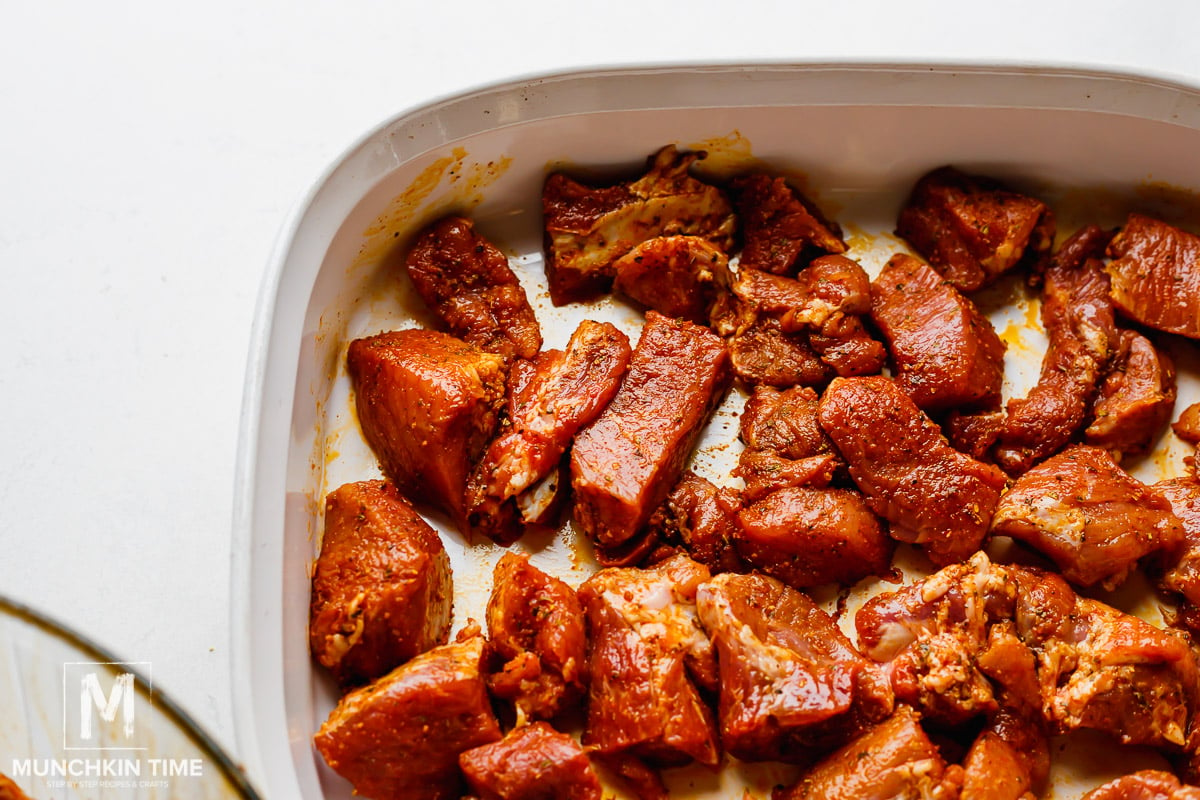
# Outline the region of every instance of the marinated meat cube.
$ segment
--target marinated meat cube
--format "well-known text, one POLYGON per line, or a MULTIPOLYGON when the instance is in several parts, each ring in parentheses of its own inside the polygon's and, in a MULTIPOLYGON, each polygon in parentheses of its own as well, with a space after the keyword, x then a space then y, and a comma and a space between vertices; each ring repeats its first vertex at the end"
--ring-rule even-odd
POLYGON ((1162 587, 1183 597, 1181 621, 1192 631, 1200 633, 1200 483, 1191 477, 1162 481, 1153 485, 1153 489, 1169 502, 1173 512, 1180 521, 1183 538, 1177 557, 1170 560, 1167 569, 1158 583, 1162 587))
POLYGON ((614 290, 631 298, 644 306, 671 317, 676 317, 703 325, 708 324, 710 311, 719 290, 731 282, 727 255, 707 240, 696 236, 670 236, 651 239, 640 244, 614 263, 615 276, 614 290))
POLYGON ((459 763, 468 784, 479 800, 602 800, 602 789, 588 756, 574 739, 555 730, 545 722, 536 722, 510 731, 502 740, 466 751, 459 755, 459 763))
POLYGON ((664 557, 678 553, 679 549, 672 549, 669 543, 660 542, 659 537, 661 532, 652 525, 654 514, 638 534, 618 545, 606 545, 593 542, 593 555, 597 564, 602 567, 629 567, 652 563, 664 557))
POLYGON ((807 199, 788 185, 784 178, 760 174, 736 177, 731 184, 739 217, 742 223, 744 243, 739 261, 743 266, 776 274, 788 273, 807 249, 841 254, 848 249, 837 226, 826 221, 807 199))
POLYGON ((706 479, 688 470, 650 520, 650 527, 656 537, 669 545, 678 543, 690 557, 707 567, 711 572, 742 571, 744 565, 733 544, 736 526, 736 515, 741 504, 736 492, 715 485, 706 479))
POLYGON ((730 382, 728 354, 721 339, 705 328, 649 311, 624 382, 604 411, 575 438, 571 458, 572 485, 575 492, 575 518, 584 532, 602 546, 624 545, 640 531, 677 482, 705 423, 721 400, 730 382))
MULTIPOLYGON (((979 655, 979 668, 993 683, 999 708, 988 717, 987 724, 981 736, 998 740, 1008 747, 1007 755, 997 753, 997 757, 1014 760, 1012 771, 1022 774, 1022 781, 1037 789, 1044 785, 1050 770, 1050 752, 1049 731, 1043 713, 1040 686, 1037 670, 1037 658, 1032 647, 1020 639, 1018 625, 1016 619, 996 621, 989 629, 987 649, 979 655)), ((1030 604, 1031 593, 1018 588, 1014 617, 1018 618, 1030 612, 1041 613, 1046 609, 1030 604)), ((981 745, 985 753, 999 749, 994 741, 981 745)), ((1009 572, 1019 587, 1023 586, 1021 577, 1009 572)), ((1060 580, 1057 584, 1070 596, 1070 589, 1060 580)), ((1036 572, 1031 579, 1036 581, 1036 572)))
POLYGON ((1022 262, 1028 262, 1049 251, 1055 232, 1053 216, 1045 204, 1034 198, 1010 191, 990 178, 966 174, 952 167, 941 167, 923 176, 917 183, 899 215, 896 233, 932 264, 956 288, 964 292, 972 292, 993 282, 1002 274, 1022 262))
POLYGON ((741 414, 739 435, 745 445, 733 474, 746 482, 744 497, 749 502, 755 502, 773 491, 791 486, 811 486, 821 488, 829 485, 837 473, 844 473, 844 464, 818 422, 818 395, 809 387, 793 387, 782 391, 766 386, 758 386, 748 399, 741 414))
POLYGON ((1153 328, 1193 338, 1200 338, 1200 237, 1148 216, 1132 213, 1108 247, 1108 255, 1113 258, 1105 268, 1112 279, 1112 301, 1130 319, 1153 328))
POLYGON ((714 720, 693 679, 710 688, 716 688, 716 661, 712 646, 696 620, 695 599, 698 587, 711 576, 706 568, 683 555, 676 555, 648 569, 620 568, 602 569, 582 584, 578 592, 587 616, 590 639, 589 663, 591 678, 584 746, 606 756, 626 755, 646 760, 657 766, 681 765, 693 761, 715 766, 719 758, 714 720))
POLYGON ((824 384, 834 373, 833 369, 818 357, 811 346, 808 333, 802 322, 785 326, 784 317, 808 303, 808 293, 797 280, 742 267, 728 290, 719 294, 710 313, 711 328, 727 340, 733 371, 746 384, 782 387, 824 384))
POLYGON ((670 800, 670 796, 659 772, 638 758, 627 754, 607 755, 596 755, 597 759, 623 780, 637 800, 670 800))
POLYGON ((420 233, 406 259, 406 268, 418 293, 441 319, 451 334, 486 351, 510 358, 533 358, 541 347, 542 339, 539 325, 525 292, 503 253, 493 244, 475 231, 472 222, 460 216, 449 216, 435 222, 420 233))
POLYGON ((806 588, 831 583, 850 585, 868 576, 889 574, 893 543, 858 492, 848 489, 819 489, 804 487, 789 487, 774 492, 738 512, 735 543, 742 558, 751 565, 793 587, 806 588))
POLYGON ((963 763, 963 777, 962 796, 974 800, 1035 800, 1035 795, 1030 791, 1032 780, 1018 752, 1000 736, 993 731, 985 730, 973 742, 963 763))
POLYGON ((980 714, 999 711, 996 688, 980 664, 991 643, 989 628, 996 622, 1012 618, 1016 598, 1014 586, 1008 581, 1006 569, 993 565, 982 551, 966 563, 948 566, 923 581, 872 597, 855 615, 855 624, 862 650, 875 661, 884 662, 897 701, 908 703, 928 715, 955 725, 980 714))
POLYGON ((756 321, 728 339, 728 347, 733 373, 748 386, 764 385, 782 388, 794 386, 813 386, 825 384, 835 372, 817 356, 805 334, 788 334, 783 332, 776 320, 765 319, 756 321))
POLYGON ((895 539, 920 544, 934 564, 941 566, 965 559, 980 548, 1007 478, 995 467, 978 461, 951 448, 938 429, 894 382, 885 377, 836 378, 821 397, 818 420, 849 466, 850 475, 865 496, 869 508, 891 523, 890 532, 895 539))
POLYGON ((19 786, 4 774, 0 773, 0 800, 29 800, 28 796, 21 790, 19 786))
POLYGON ((680 153, 674 146, 666 146, 649 159, 648 171, 636 181, 598 188, 586 186, 560 172, 551 174, 544 185, 542 199, 547 245, 546 267, 552 301, 559 305, 607 290, 614 276, 614 262, 642 242, 659 236, 678 235, 701 236, 726 253, 731 249, 737 221, 730 202, 719 188, 702 182, 688 174, 692 164, 706 155, 701 152, 680 153))
POLYGON ((1009 535, 1051 558, 1066 579, 1080 586, 1103 585, 1110 589, 1121 583, 1140 558, 1161 550, 1168 556, 1180 545, 1183 536, 1180 522, 1165 499, 1120 468, 1107 451, 1086 445, 1075 445, 1026 472, 999 501, 992 523, 992 534, 1009 535))
POLYGON ((789 787, 775 790, 771 800, 876 800, 880 798, 920 798, 924 800, 957 800, 962 780, 961 768, 947 764, 919 723, 919 717, 911 708, 900 706, 893 715, 837 750, 789 787))
POLYGON ((420 517, 389 482, 365 481, 341 486, 326 496, 324 532, 313 573, 309 631, 310 648, 316 659, 346 687, 377 679, 415 656, 447 641, 450 628, 453 592, 449 558, 438 534, 420 517))
POLYGON ((1109 295, 1109 281, 1098 259, 1110 235, 1092 225, 1077 232, 1055 253, 1044 273, 1041 321, 1049 340, 1037 383, 1024 399, 1012 398, 1007 405, 1007 417, 996 446, 996 462, 1011 474, 1020 474, 1036 462, 1061 450, 1085 424, 1098 385, 1119 342, 1109 295))
POLYGON ((974 413, 963 413, 952 409, 946 416, 943 423, 943 430, 950 444, 956 449, 978 460, 986 460, 991 449, 1005 427, 1006 415, 1003 411, 989 411, 974 413))
POLYGON ((425 330, 403 330, 384 333, 350 342, 347 360, 355 395, 355 406, 363 435, 380 461, 385 475, 414 503, 427 503, 448 512, 463 531, 468 528, 464 494, 470 472, 491 439, 504 396, 506 374, 503 359, 444 333, 425 330))
POLYGON ((791 460, 781 456, 775 451, 745 449, 739 456, 739 462, 731 474, 744 479, 743 500, 748 503, 755 503, 773 492, 793 487, 808 487, 823 488, 829 486, 839 474, 844 473, 844 463, 836 453, 829 453, 791 460))
POLYGON ((467 636, 460 641, 432 649, 405 664, 374 683, 345 695, 314 737, 315 747, 330 767, 353 785, 356 794, 376 800, 458 800, 465 789, 458 763, 459 753, 501 739, 502 732, 491 708, 480 666, 484 645, 481 635, 467 636))
POLYGON ((1181 784, 1178 778, 1171 773, 1159 770, 1142 770, 1115 779, 1089 792, 1081 800, 1200 800, 1200 787, 1181 784))
POLYGON ((837 747, 892 712, 892 694, 882 671, 856 651, 833 619, 805 595, 767 576, 722 574, 701 586, 696 597, 701 622, 712 638, 719 657, 720 692, 719 713, 722 745, 732 756, 749 761, 778 760, 810 764, 819 753, 837 747))
POLYGON ((1145 453, 1170 420, 1177 394, 1176 378, 1174 364, 1167 354, 1157 349, 1149 339, 1135 331, 1121 331, 1120 346, 1111 369, 1101 385, 1092 409, 1093 420, 1084 433, 1085 442, 1111 451, 1118 461, 1125 455, 1139 455, 1145 453))
POLYGON ((1176 422, 1172 423, 1172 430, 1183 440, 1192 444, 1200 444, 1200 401, 1189 406, 1183 410, 1176 422))
POLYGON ((1003 361, 1005 346, 986 317, 981 314, 975 304, 947 282, 929 266, 910 256, 899 254, 890 259, 871 286, 871 316, 886 340, 891 353, 895 380, 920 409, 931 413, 965 407, 995 408, 999 403, 1004 371, 1003 361))
POLYGON ((1059 733, 1084 728, 1106 732, 1125 744, 1146 745, 1178 751, 1196 749, 1195 719, 1198 682, 1197 663, 1186 638, 1163 631, 1145 621, 1088 598, 1078 597, 1072 614, 1073 636, 1065 643, 1067 658, 1042 659, 1043 684, 1051 689, 1045 698, 1046 715, 1059 733))
POLYGON ((530 564, 528 555, 508 552, 503 555, 494 569, 492 590, 486 612, 490 661, 487 678, 488 686, 494 696, 513 703, 519 722, 529 719, 551 719, 583 697, 587 682, 587 653, 586 624, 581 603, 571 586, 530 564))
POLYGON ((1194 746, 1193 721, 1197 689, 1196 662, 1185 640, 1091 599, 1079 597, 1058 576, 1029 568, 991 564, 981 552, 967 565, 950 566, 919 583, 873 598, 856 614, 856 625, 865 653, 886 664, 897 701, 911 704, 932 716, 957 724, 980 712, 992 715, 991 727, 1022 754, 1034 783, 1046 772, 1044 734, 1088 728, 1106 732, 1129 744, 1143 744, 1182 750, 1194 746))
POLYGON ((873 339, 864 326, 862 318, 871 311, 871 285, 868 276, 859 264, 841 255, 829 255, 816 258, 798 274, 797 280, 808 296, 806 303, 784 317, 785 328, 800 324, 810 328, 810 343, 816 353, 842 377, 879 373, 886 362, 886 351, 883 344, 873 339))
POLYGON ((514 522, 520 510, 545 504, 523 502, 526 494, 534 491, 542 481, 555 473, 576 432, 594 420, 617 393, 632 355, 627 336, 611 324, 584 320, 574 332, 564 350, 543 350, 533 361, 518 361, 513 365, 508 384, 505 419, 497 437, 491 443, 470 479, 466 501, 472 525, 500 543, 512 542, 522 531, 514 522))
POLYGON ((742 266, 727 293, 718 297, 710 316, 714 330, 728 338, 736 372, 747 383, 779 386, 810 385, 827 381, 833 374, 850 375, 879 372, 886 356, 882 345, 867 334, 860 317, 869 311, 869 280, 859 264, 841 256, 826 256, 816 259, 794 279, 742 266), (758 352, 769 347, 770 353, 758 352))
POLYGON ((818 418, 819 397, 813 389, 806 387, 797 387, 781 391, 771 387, 757 387, 747 400, 740 419, 740 436, 748 449, 773 451, 787 459, 798 459, 816 455, 836 454, 832 441, 821 427, 818 418))

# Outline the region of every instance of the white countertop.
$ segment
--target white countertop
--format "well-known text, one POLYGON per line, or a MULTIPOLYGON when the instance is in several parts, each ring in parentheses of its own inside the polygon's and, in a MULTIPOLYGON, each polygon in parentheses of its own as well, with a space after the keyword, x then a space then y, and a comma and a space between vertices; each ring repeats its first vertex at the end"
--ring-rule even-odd
POLYGON ((1040 2, 993 3, 947 17, 946 2, 852 2, 813 4, 646 3, 404 4, 397 2, 207 2, 178 7, 141 0, 9 4, 0 29, 0 298, 2 438, 7 454, 0 466, 0 593, 35 606, 130 661, 152 662, 155 680, 224 745, 233 747, 230 652, 230 531, 243 375, 256 297, 276 232, 294 203, 340 151, 377 122, 427 99, 506 77, 594 64, 753 59, 1046 62, 1135 71, 1200 83, 1200 6, 1189 3, 1095 1, 1088 7, 1040 2))

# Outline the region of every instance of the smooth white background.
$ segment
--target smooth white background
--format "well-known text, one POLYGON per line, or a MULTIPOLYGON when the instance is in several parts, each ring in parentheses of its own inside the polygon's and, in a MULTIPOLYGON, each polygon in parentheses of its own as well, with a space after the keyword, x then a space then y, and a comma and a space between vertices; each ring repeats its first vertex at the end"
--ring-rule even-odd
POLYGON ((920 60, 1067 64, 1138 71, 1200 84, 1200 6, 1190 2, 1014 2, 979 4, 941 2, 542 2, 536 3, 236 2, 217 0, 188 4, 137 1, 5 3, 0 6, 0 446, 0 591, 77 628, 126 660, 152 662, 155 681, 225 745, 233 744, 229 625, 230 519, 243 375, 258 286, 277 231, 290 209, 330 162, 363 132, 401 110, 478 84, 524 74, 589 65, 717 60, 920 60))

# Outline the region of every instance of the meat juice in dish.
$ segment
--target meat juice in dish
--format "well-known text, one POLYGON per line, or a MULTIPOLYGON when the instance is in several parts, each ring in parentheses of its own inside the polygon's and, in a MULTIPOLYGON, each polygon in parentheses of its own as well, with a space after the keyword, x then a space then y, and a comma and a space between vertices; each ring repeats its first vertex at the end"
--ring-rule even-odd
POLYGON ((1161 310, 1166 285, 1187 286, 1197 250, 1191 234, 1134 214, 1117 233, 1092 225, 1057 232, 1053 205, 983 176, 943 167, 922 176, 897 212, 896 239, 873 280, 838 224, 784 177, 756 167, 724 181, 696 176, 703 154, 662 148, 639 177, 598 186, 555 172, 544 182, 545 268, 553 307, 589 302, 599 318, 616 303, 645 317, 637 337, 587 316, 562 350, 543 349, 544 303, 531 299, 500 249, 461 214, 438 219, 416 235, 403 266, 433 318, 433 330, 384 330, 350 341, 347 358, 359 423, 384 479, 332 489, 321 556, 314 585, 313 654, 341 680, 346 692, 314 740, 325 762, 368 798, 599 797, 599 777, 629 798, 685 797, 702 775, 746 774, 746 797, 1034 798, 1046 794, 1057 741, 1083 730, 1160 755, 1160 765, 1094 789, 1094 797, 1190 797, 1200 776, 1200 680, 1189 632, 1200 629, 1194 543, 1200 484, 1190 474, 1147 485, 1122 467, 1150 450, 1173 420, 1180 435, 1200 440, 1200 424, 1178 416, 1175 366, 1162 335, 1191 337, 1189 298, 1161 310), (402 538, 361 495, 363 490, 445 516, 465 549, 509 547, 491 572, 485 631, 455 608, 456 641, 447 644, 444 597, 416 580, 442 587, 441 541, 410 521, 402 538), (1041 326, 1049 338, 1039 378, 1024 397, 1005 396, 1006 342, 981 308, 1003 282, 1024 281, 1041 300, 1041 326), (1108 604, 1100 594, 1142 574, 1179 608, 1155 625, 1108 604), (726 436, 736 459, 720 474, 697 469, 696 444, 718 408, 734 403, 739 423, 726 436), (569 583, 536 567, 540 541, 557 529, 574 532, 579 574, 569 583), (380 599, 416 593, 402 627, 380 599), (340 623, 318 616, 331 601, 340 623), (788 765, 757 774, 745 764, 788 765))

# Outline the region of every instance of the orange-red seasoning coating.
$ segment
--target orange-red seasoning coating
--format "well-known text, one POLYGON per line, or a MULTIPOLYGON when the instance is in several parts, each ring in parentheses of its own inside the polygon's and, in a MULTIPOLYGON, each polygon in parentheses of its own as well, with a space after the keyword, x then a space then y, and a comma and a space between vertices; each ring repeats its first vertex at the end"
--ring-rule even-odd
POLYGON ((530 564, 528 555, 508 552, 498 562, 493 573, 493 585, 486 612, 489 635, 489 651, 496 662, 489 670, 488 687, 496 697, 513 702, 520 715, 530 719, 550 719, 582 697, 587 683, 587 651, 586 626, 581 603, 570 586, 530 564))
POLYGON ((994 406, 999 403, 1004 372, 1003 358, 1005 347, 988 319, 981 314, 973 302, 948 283, 933 268, 910 256, 898 254, 889 260, 871 287, 871 316, 888 342, 895 369, 895 380, 920 408, 931 413, 952 408, 994 406))
POLYGON ((381 481, 364 481, 341 486, 327 496, 322 550, 315 564, 311 595, 309 637, 312 654, 345 685, 356 685, 378 678, 424 651, 445 642, 450 629, 453 591, 449 559, 440 537, 399 494, 392 484, 381 481))
POLYGON ((568 735, 556 731, 545 722, 537 722, 513 730, 500 741, 466 751, 459 756, 459 762, 469 785, 479 800, 601 800, 602 788, 585 751, 568 735))
POLYGON ((345 695, 314 737, 315 746, 330 767, 354 785, 356 794, 376 800, 459 800, 464 788, 457 758, 463 751, 501 739, 502 733, 490 705, 480 667, 484 644, 482 636, 476 635, 459 642, 437 647, 414 659, 373 684, 345 695))
POLYGON ((384 472, 412 502, 430 504, 450 513, 463 531, 467 526, 464 495, 470 470, 492 435, 504 395, 505 373, 503 359, 441 332, 423 330, 401 330, 352 341, 348 353, 348 367, 355 393, 356 409, 364 436, 379 460, 384 472))
POLYGON ((448 216, 429 226, 418 237, 406 260, 407 271, 421 297, 442 319, 450 333, 484 350, 506 357, 534 358, 542 343, 540 327, 524 290, 503 253, 494 245, 475 231, 471 221, 459 216, 448 216))
POLYGON ((921 544, 934 564, 943 565, 967 558, 980 547, 1007 478, 997 467, 980 462, 951 448, 937 427, 892 380, 885 377, 835 378, 820 400, 819 421, 849 465, 850 474, 874 511, 892 523, 891 534, 896 538, 921 544))
POLYGON ((721 399, 730 382, 729 361, 723 340, 704 328, 650 311, 621 389, 601 415, 577 436, 572 450, 571 470, 576 520, 588 535, 604 546, 622 545, 640 531, 678 480, 706 421, 721 399))
POLYGON ((1131 214, 1122 230, 1109 245, 1108 253, 1114 259, 1105 267, 1112 279, 1112 298, 1115 305, 1131 318, 1151 327, 1193 338, 1200 338, 1200 237, 1144 215, 1131 214))

